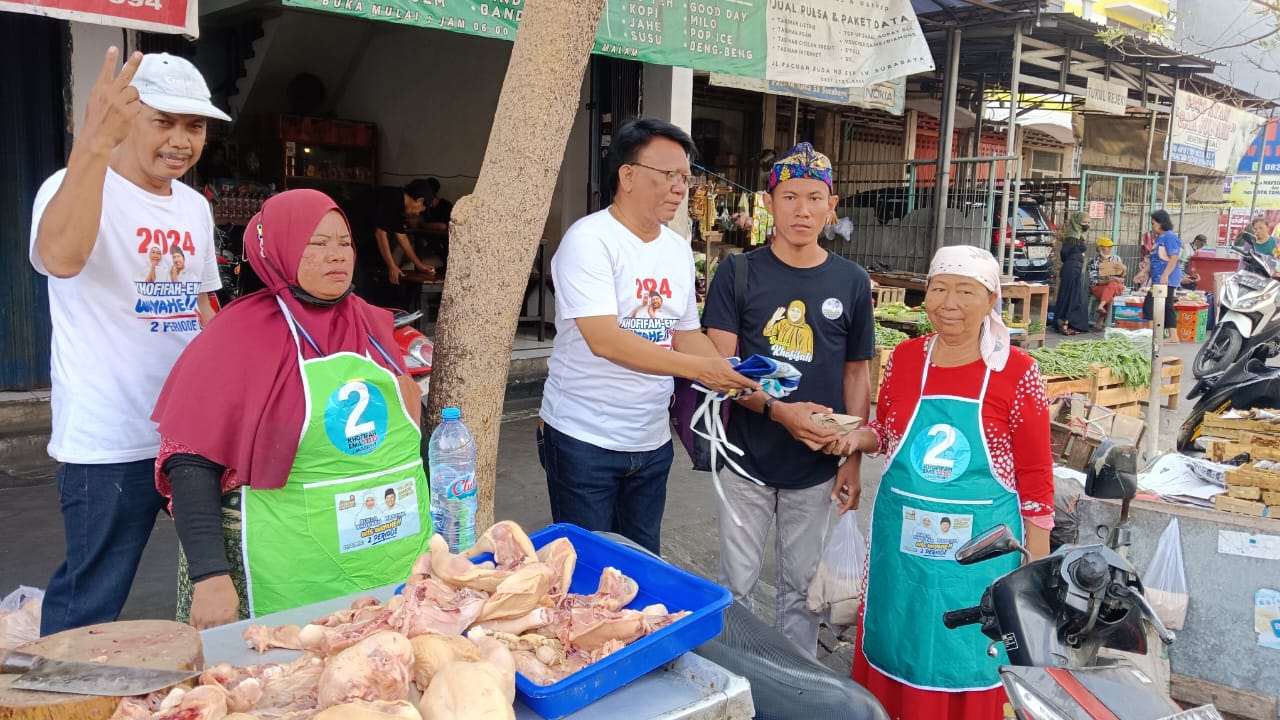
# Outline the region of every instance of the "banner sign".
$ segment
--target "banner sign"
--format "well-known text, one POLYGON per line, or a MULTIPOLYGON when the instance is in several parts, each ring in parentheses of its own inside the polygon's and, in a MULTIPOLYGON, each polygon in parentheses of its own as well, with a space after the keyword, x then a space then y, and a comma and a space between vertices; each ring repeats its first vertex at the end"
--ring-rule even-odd
POLYGON ((1178 91, 1175 96, 1169 141, 1166 148, 1166 157, 1173 160, 1226 173, 1233 171, 1264 121, 1246 111, 1186 92, 1178 91))
POLYGON ((1263 130, 1258 133, 1240 161, 1236 170, 1237 174, 1253 174, 1258 172, 1257 163, 1261 161, 1263 165, 1260 171, 1264 174, 1280 174, 1280 121, 1273 120, 1268 123, 1263 130))
POLYGON ((1124 116, 1126 112, 1128 96, 1128 86, 1123 82, 1113 81, 1109 82, 1100 78, 1091 77, 1087 78, 1085 110, 1124 116))
MULTIPOLYGON (((860 87, 934 68, 931 57, 909 0, 813 0, 804 4, 782 0, 607 0, 597 32, 594 53, 648 63, 786 82, 802 82, 843 87, 860 87), (778 25, 786 28, 786 42, 773 37, 778 25), (803 64, 816 68, 811 72, 798 67, 803 64)), ((286 6, 512 40, 524 11, 524 0, 282 0, 286 6)))
POLYGON ((910 0, 768 0, 767 26, 768 62, 765 78, 776 81, 843 87, 865 87, 878 82, 934 69, 934 63, 910 0))
POLYGON ((712 72, 708 77, 711 85, 786 96, 841 105, 881 110, 896 115, 903 115, 905 103, 905 77, 878 83, 872 86, 847 88, 769 81, 757 78, 748 78, 712 72))
POLYGON ((39 15, 73 21, 112 26, 157 33, 182 34, 194 39, 199 36, 197 0, 39 0, 35 2, 22 2, 7 0, 0 0, 0 11, 39 15))

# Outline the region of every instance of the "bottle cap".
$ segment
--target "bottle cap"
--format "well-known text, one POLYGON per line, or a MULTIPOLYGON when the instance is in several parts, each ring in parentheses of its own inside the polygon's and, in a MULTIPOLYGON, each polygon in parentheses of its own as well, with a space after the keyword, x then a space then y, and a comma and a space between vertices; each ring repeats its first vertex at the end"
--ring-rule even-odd
POLYGON ((461 416, 460 408, 454 407, 447 407, 442 409, 441 416, 443 420, 459 420, 461 416))

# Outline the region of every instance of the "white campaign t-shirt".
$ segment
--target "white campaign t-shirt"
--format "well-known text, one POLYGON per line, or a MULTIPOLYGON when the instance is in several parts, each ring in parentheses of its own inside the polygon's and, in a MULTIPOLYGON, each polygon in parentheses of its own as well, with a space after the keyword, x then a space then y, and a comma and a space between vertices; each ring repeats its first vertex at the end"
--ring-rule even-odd
MULTIPOLYGON (((201 328, 197 302, 199 293, 216 291, 221 285, 214 255, 213 220, 207 200, 180 181, 172 183, 172 195, 160 196, 147 192, 108 168, 104 186, 101 222, 95 246, 82 272, 71 278, 47 278, 52 326, 52 433, 47 452, 57 461, 87 464, 127 462, 156 457, 160 441, 156 425, 150 418, 161 389, 178 356, 201 328)), ((65 169, 47 179, 35 197, 29 260, 39 273, 49 275, 34 246, 42 213, 64 180, 65 169)))
POLYGON ((645 242, 632 233, 605 209, 580 219, 567 232, 551 262, 556 304, 556 335, 539 416, 557 430, 584 442, 615 451, 648 451, 660 447, 670 439, 668 408, 673 389, 673 378, 634 371, 593 354, 577 326, 575 318, 616 315, 620 327, 670 350, 674 332, 700 329, 696 301, 693 260, 689 242, 664 226, 656 240, 645 242))

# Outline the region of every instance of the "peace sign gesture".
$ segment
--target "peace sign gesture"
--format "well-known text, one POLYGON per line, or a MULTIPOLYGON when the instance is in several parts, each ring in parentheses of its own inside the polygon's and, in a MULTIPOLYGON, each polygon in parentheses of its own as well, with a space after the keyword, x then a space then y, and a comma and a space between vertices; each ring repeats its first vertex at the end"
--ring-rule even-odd
POLYGON ((141 110, 138 90, 130 85, 143 56, 140 52, 133 52, 118 73, 114 70, 121 51, 113 45, 107 51, 101 71, 91 91, 87 106, 83 134, 99 151, 109 152, 128 136, 134 120, 141 110))

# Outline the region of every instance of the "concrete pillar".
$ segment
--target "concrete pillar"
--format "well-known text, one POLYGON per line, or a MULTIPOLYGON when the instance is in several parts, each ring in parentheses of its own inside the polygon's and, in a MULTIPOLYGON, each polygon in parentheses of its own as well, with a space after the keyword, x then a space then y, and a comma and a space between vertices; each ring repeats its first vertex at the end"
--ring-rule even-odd
MULTIPOLYGON (((692 103, 693 73, 692 69, 645 64, 642 72, 641 115, 666 120, 690 133, 692 123, 692 103)), ((668 226, 674 231, 687 237, 691 229, 687 209, 687 199, 668 226)))
POLYGON ((125 52, 126 46, 125 31, 119 28, 79 22, 70 22, 71 44, 71 88, 73 115, 69 120, 72 133, 76 134, 83 123, 90 93, 101 69, 107 49, 113 44, 125 52))

